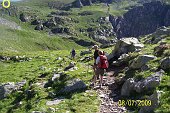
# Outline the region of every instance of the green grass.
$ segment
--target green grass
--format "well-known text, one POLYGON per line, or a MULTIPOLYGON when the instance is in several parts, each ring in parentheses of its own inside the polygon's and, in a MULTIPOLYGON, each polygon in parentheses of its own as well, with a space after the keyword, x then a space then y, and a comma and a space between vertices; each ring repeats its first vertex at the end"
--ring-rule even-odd
POLYGON ((83 47, 79 46, 73 41, 66 39, 61 38, 56 36, 48 36, 47 34, 40 32, 28 30, 23 29, 21 30, 13 30, 5 26, 0 25, 1 36, 0 39, 0 51, 18 51, 22 52, 29 51, 34 51, 51 50, 66 49, 70 49, 75 46, 78 48, 82 48, 83 47))
MULTIPOLYGON (((25 113, 37 110, 40 111, 47 111, 48 107, 58 108, 57 113, 65 112, 68 111, 73 112, 73 111, 77 112, 86 113, 93 113, 98 111, 99 103, 96 92, 90 90, 90 92, 81 92, 73 93, 71 97, 66 97, 66 100, 59 104, 60 105, 50 106, 46 106, 46 101, 51 99, 47 96, 49 91, 53 91, 53 89, 49 89, 41 88, 41 87, 34 84, 30 89, 27 84, 22 90, 22 92, 15 92, 8 96, 6 99, 0 100, 0 113, 5 113, 8 111, 16 113, 25 113), (32 96, 28 100, 28 95, 24 92, 29 89, 35 91, 32 96), (15 103, 19 102, 22 101, 22 105, 17 107, 16 108, 15 103)), ((42 81, 46 81, 50 78, 51 78, 54 73, 63 72, 63 69, 72 61, 69 57, 69 51, 67 50, 61 50, 59 51, 51 51, 29 52, 24 52, 20 53, 10 52, 11 53, 7 52, 0 53, 1 56, 6 56, 10 57, 15 56, 22 56, 24 55, 29 58, 33 59, 29 61, 20 62, 6 61, 0 62, 0 72, 1 74, 0 79, 0 83, 12 82, 16 82, 21 81, 26 78, 28 84, 29 81, 33 81, 33 83, 42 82, 42 81), (48 75, 44 78, 39 78, 40 75, 45 73, 48 75), (55 59, 59 57, 64 58, 64 60, 57 60, 55 59), (57 70, 60 69, 62 70, 57 70)), ((82 57, 79 57, 80 51, 82 50, 77 50, 77 58, 75 61, 78 68, 78 70, 74 71, 65 72, 68 76, 69 74, 69 79, 75 78, 79 78, 85 82, 87 84, 89 84, 89 82, 92 76, 92 68, 89 68, 89 71, 83 70, 88 67, 88 63, 84 63, 76 62, 82 57)), ((54 91, 56 88, 58 87, 54 87, 54 91)))

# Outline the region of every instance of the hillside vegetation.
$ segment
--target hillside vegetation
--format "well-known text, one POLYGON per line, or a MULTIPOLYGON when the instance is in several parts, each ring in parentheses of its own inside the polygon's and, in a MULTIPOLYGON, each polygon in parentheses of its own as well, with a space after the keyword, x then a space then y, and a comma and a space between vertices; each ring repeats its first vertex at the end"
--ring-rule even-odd
POLYGON ((24 0, 20 2, 12 2, 10 8, 6 9, 0 7, 0 96, 0 113, 111 113, 163 113, 170 113, 170 29, 169 25, 170 9, 169 0, 108 0, 109 4, 102 0, 89 0, 88 2, 84 0, 24 0), (90 48, 95 44, 99 45, 100 49, 104 51, 109 60, 109 67, 104 78, 104 86, 98 88, 99 84, 97 80, 97 87, 93 87, 92 82, 92 78, 94 74, 93 69, 93 49, 90 48), (147 100, 151 102, 150 106, 145 105, 133 105, 128 103, 124 104, 119 102, 123 100, 147 100), (75 59, 71 58, 70 52, 73 48, 77 51, 75 59))

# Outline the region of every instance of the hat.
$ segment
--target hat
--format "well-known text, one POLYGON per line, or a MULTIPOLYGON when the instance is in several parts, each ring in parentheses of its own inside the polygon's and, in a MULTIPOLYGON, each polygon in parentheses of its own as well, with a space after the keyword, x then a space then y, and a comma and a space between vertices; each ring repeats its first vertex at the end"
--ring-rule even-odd
POLYGON ((94 48, 99 48, 98 45, 95 45, 91 48, 96 49, 94 48))

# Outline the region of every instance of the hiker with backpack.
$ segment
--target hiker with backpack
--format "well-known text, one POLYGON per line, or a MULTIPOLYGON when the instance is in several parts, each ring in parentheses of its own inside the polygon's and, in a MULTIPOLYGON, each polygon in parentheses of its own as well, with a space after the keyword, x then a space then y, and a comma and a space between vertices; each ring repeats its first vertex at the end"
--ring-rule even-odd
POLYGON ((70 51, 71 55, 71 58, 74 59, 76 54, 76 52, 74 48, 73 48, 71 52, 70 51))
POLYGON ((102 87, 103 81, 103 76, 106 75, 106 70, 108 69, 109 65, 107 58, 103 51, 98 51, 98 55, 99 55, 96 60, 97 68, 97 72, 100 76, 100 87, 102 87))

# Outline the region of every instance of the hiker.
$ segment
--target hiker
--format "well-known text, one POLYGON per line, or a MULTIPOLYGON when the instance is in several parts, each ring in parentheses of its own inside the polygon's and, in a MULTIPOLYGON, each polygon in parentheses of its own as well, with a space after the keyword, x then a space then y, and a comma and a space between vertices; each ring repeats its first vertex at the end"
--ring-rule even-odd
POLYGON ((94 45, 93 48, 95 49, 94 54, 94 67, 97 67, 96 62, 96 60, 99 55, 98 56, 99 48, 97 45, 94 45))
POLYGON ((71 52, 70 51, 71 55, 71 59, 72 57, 74 60, 76 53, 76 52, 74 48, 73 48, 71 52))
POLYGON ((98 80, 99 78, 99 74, 98 76, 96 72, 97 68, 96 60, 99 55, 98 56, 99 47, 96 45, 95 45, 91 48, 95 49, 93 59, 94 59, 94 63, 93 68, 94 72, 93 81, 94 79, 94 78, 96 75, 98 80))
POLYGON ((108 68, 109 64, 106 56, 103 51, 98 51, 98 55, 99 55, 96 60, 97 68, 97 72, 99 76, 100 74, 100 87, 102 87, 103 80, 103 76, 106 75, 106 71, 108 68))

